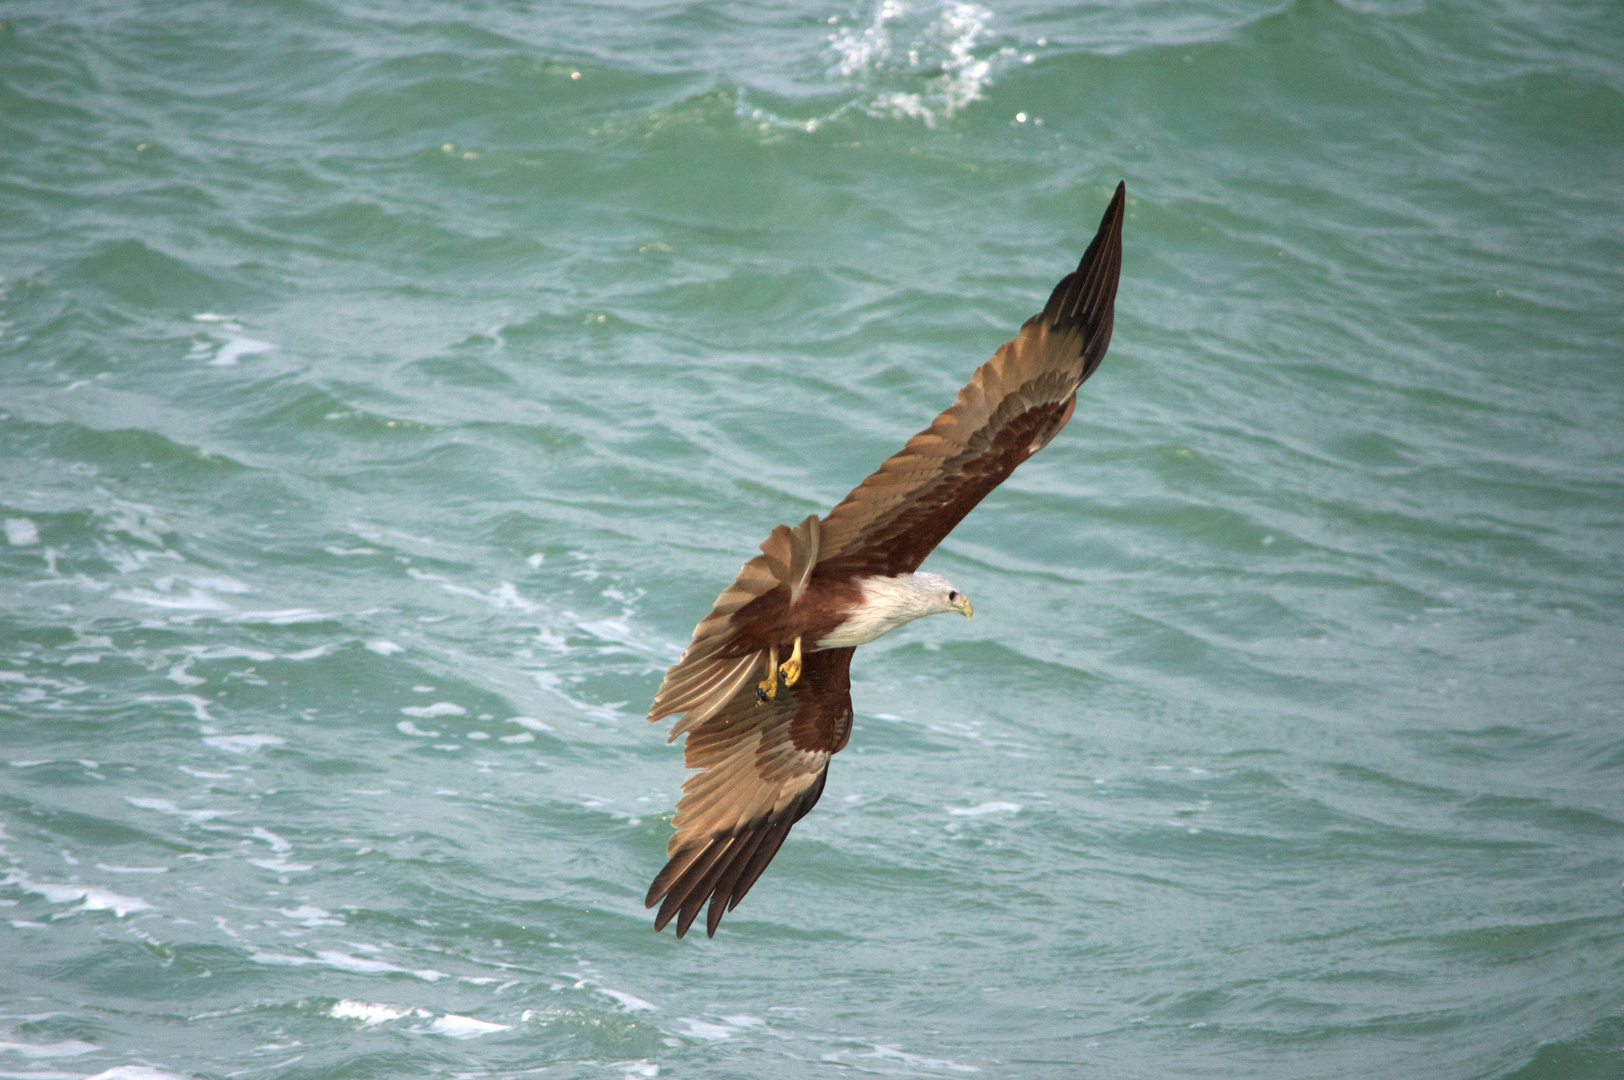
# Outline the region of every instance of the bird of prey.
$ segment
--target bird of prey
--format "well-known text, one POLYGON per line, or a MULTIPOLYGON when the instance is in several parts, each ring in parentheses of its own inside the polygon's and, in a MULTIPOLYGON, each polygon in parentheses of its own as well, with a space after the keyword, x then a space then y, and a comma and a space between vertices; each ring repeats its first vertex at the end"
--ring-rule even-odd
POLYGON ((680 939, 708 900, 707 934, 713 937, 722 915, 738 904, 780 848, 791 827, 818 803, 832 755, 844 748, 853 729, 849 669, 854 649, 924 615, 953 612, 971 616, 971 602, 946 578, 917 570, 924 559, 985 496, 1053 438, 1073 415, 1078 387, 1097 369, 1109 346, 1120 267, 1125 185, 1119 185, 1077 269, 1058 283, 1043 309, 976 371, 953 404, 822 518, 812 515, 793 528, 779 524, 716 601, 678 662, 668 670, 651 706, 649 721, 680 713, 669 741, 686 734, 685 763, 696 772, 684 783, 665 864, 646 894, 658 932, 675 917, 680 939))

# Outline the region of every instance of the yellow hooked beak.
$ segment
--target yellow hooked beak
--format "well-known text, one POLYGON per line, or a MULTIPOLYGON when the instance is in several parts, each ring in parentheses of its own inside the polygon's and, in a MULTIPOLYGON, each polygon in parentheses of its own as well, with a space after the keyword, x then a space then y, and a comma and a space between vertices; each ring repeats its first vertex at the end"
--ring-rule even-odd
POLYGON ((952 609, 962 614, 968 619, 972 617, 973 613, 973 607, 968 597, 961 594, 958 599, 951 604, 952 609))

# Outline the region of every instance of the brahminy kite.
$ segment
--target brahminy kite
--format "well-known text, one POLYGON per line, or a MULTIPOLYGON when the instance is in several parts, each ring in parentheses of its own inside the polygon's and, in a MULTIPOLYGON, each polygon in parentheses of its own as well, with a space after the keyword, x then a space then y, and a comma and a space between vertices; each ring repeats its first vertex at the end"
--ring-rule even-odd
POLYGON ((685 763, 698 771, 684 783, 664 866, 648 890, 646 906, 658 906, 656 931, 675 918, 681 938, 708 899, 707 934, 713 936, 723 914, 738 905, 780 848, 792 826, 815 806, 824 788, 830 758, 846 746, 853 722, 849 669, 854 649, 924 615, 955 612, 971 616, 971 602, 946 578, 917 570, 925 558, 982 499, 1053 438, 1073 415, 1078 387, 1098 368, 1110 342, 1120 267, 1125 185, 1119 185, 1078 268, 1058 283, 1043 309, 976 371, 953 404, 822 518, 811 515, 793 528, 779 524, 699 624, 679 661, 666 673, 649 712, 649 721, 680 713, 669 740, 686 734, 685 763))

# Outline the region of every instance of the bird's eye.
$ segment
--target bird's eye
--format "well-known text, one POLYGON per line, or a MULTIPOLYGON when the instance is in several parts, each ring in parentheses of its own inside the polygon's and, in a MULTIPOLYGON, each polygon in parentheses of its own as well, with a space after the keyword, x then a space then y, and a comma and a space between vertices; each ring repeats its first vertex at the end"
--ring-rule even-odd
POLYGON ((956 591, 950 590, 948 597, 950 603, 955 602, 959 598, 959 594, 956 591))

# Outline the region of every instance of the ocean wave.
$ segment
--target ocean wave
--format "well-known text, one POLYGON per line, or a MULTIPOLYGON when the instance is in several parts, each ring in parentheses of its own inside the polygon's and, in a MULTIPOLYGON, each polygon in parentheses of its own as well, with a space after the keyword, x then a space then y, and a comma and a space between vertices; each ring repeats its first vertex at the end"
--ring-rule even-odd
POLYGON ((851 114, 921 122, 930 129, 980 100, 1002 70, 1034 59, 1003 43, 992 30, 993 12, 980 4, 951 0, 916 5, 902 0, 881 0, 864 21, 861 17, 841 25, 838 15, 827 20, 832 29, 824 37, 827 81, 856 94, 834 109, 807 119, 792 119, 749 104, 742 89, 738 96, 737 115, 756 124, 763 132, 777 129, 815 132, 822 126, 851 114))

